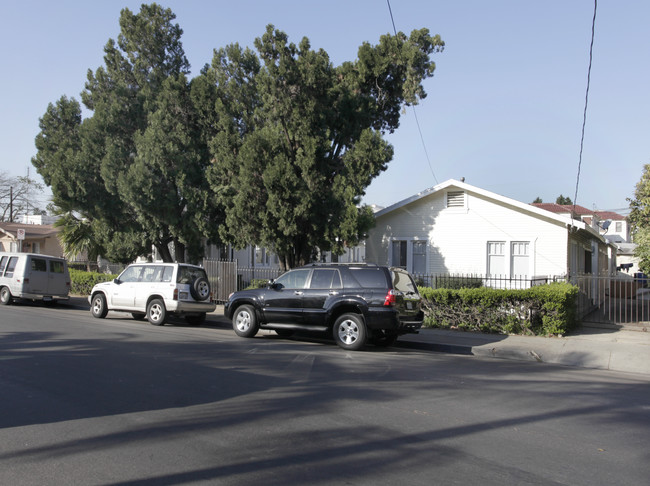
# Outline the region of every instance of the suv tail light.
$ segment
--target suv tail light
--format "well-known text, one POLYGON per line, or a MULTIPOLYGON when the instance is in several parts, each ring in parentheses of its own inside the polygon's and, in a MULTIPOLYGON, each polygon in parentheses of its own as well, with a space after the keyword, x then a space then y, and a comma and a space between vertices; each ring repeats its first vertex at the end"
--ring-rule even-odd
POLYGON ((178 300, 178 290, 176 287, 173 292, 173 300, 176 301, 178 300))
POLYGON ((385 306, 390 306, 395 305, 396 301, 396 291, 392 289, 390 290, 389 290, 385 298, 384 305, 385 306))

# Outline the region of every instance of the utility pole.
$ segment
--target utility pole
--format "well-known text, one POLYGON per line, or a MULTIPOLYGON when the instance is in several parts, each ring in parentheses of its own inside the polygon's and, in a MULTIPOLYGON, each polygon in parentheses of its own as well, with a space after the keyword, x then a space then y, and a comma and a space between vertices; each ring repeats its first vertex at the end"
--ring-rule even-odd
POLYGON ((13 222, 13 186, 10 186, 10 199, 9 204, 10 202, 10 207, 9 222, 13 222))

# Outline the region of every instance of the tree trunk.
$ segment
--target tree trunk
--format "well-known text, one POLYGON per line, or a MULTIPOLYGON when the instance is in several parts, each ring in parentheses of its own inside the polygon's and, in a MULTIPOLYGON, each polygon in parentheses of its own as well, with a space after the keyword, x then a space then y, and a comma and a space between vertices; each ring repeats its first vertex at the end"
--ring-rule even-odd
POLYGON ((170 252, 168 244, 164 243, 156 243, 154 245, 158 251, 163 261, 164 262, 169 263, 174 262, 174 261, 170 252))

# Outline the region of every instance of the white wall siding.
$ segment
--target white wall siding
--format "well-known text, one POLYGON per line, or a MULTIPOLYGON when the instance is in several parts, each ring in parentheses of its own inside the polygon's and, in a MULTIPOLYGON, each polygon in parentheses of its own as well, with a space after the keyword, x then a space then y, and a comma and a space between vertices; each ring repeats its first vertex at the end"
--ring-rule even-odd
POLYGON ((446 208, 446 191, 440 191, 379 216, 375 228, 371 230, 367 243, 367 260, 382 264, 390 263, 390 241, 404 239, 426 239, 428 243, 428 273, 448 273, 487 274, 487 242, 492 241, 504 242, 506 250, 506 270, 510 270, 511 261, 510 255, 513 242, 529 242, 529 276, 566 274, 567 268, 567 228, 556 221, 547 220, 536 215, 468 191, 464 208, 446 208))

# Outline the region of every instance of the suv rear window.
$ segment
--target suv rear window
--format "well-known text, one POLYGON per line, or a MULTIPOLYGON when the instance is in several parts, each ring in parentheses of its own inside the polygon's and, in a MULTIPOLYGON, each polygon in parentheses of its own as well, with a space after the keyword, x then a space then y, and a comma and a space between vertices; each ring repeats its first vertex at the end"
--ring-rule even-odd
POLYGON ((394 269, 391 273, 392 273, 393 286, 395 290, 406 293, 417 293, 417 288, 415 283, 411 277, 408 273, 399 271, 394 269))
POLYGON ((177 283, 191 283, 195 280, 199 278, 207 278, 205 271, 201 268, 185 266, 179 266, 178 270, 177 279, 177 283))
POLYGON ((387 288, 388 284, 384 270, 380 268, 351 268, 350 271, 362 288, 387 288))

